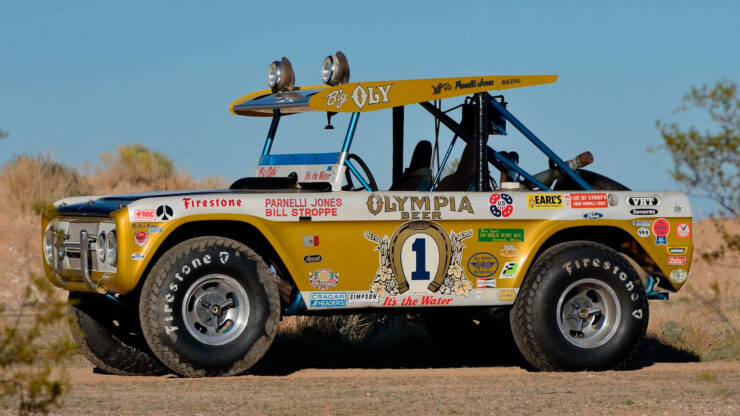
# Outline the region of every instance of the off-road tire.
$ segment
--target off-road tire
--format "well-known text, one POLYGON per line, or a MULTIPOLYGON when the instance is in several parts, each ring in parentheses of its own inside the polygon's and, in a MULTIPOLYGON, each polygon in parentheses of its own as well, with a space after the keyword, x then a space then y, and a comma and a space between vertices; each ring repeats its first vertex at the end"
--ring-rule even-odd
MULTIPOLYGON (((622 184, 614 180, 600 174, 584 169, 580 169, 576 171, 584 180, 596 190, 630 191, 630 189, 622 184)), ((571 178, 565 176, 565 178, 558 180, 552 190, 560 191, 565 190, 581 190, 582 188, 575 183, 571 178)))
MULTIPOLYGON (((276 278, 259 255, 243 244, 227 238, 208 236, 190 239, 171 248, 156 263, 143 286, 139 307, 145 338, 156 356, 175 373, 187 377, 228 376, 243 373, 264 356, 276 335, 280 313, 280 304, 276 278), (225 302, 233 302, 229 313, 225 307, 210 329, 208 317, 199 316, 201 301, 217 295, 225 302), (236 316, 232 319, 228 318, 233 311, 236 316)), ((208 312, 214 306, 203 306, 208 312)))
POLYGON ((120 309, 109 300, 103 299, 103 295, 70 292, 68 311, 70 328, 73 338, 83 354, 91 363, 104 372, 116 375, 153 375, 165 373, 168 369, 154 357, 142 334, 134 309, 133 314, 122 313, 120 309))
POLYGON ((643 284, 631 264, 619 253, 603 245, 585 241, 575 241, 558 244, 549 248, 537 258, 525 278, 510 315, 512 330, 516 344, 524 357, 537 370, 563 371, 602 370, 621 368, 630 360, 647 329, 649 315, 647 298, 643 284), (577 321, 575 310, 583 311, 573 306, 573 319, 563 319, 572 305, 567 299, 577 300, 574 305, 583 304, 583 297, 570 297, 583 286, 587 289, 580 293, 588 293, 587 305, 591 298, 612 300, 613 309, 610 315, 608 302, 602 302, 604 314, 599 321, 599 315, 593 315, 594 322, 605 323, 600 327, 596 325, 586 325, 583 332, 566 330, 577 321), (590 340, 582 334, 592 331, 605 337, 601 339, 594 335, 593 344, 586 346, 590 340), (589 292, 588 288, 593 286, 597 290, 596 294, 589 292), (580 333, 582 337, 574 336, 580 333))

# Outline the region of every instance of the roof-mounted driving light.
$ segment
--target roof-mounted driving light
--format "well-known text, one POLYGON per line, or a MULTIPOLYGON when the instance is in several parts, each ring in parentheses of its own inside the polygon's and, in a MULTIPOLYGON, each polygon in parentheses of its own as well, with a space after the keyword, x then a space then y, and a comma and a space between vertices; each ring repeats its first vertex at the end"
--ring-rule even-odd
POLYGON ((335 55, 327 56, 323 62, 322 67, 322 81, 326 84, 332 86, 348 82, 350 77, 350 70, 347 58, 341 51, 337 51, 335 55))
POLYGON ((295 78, 291 63, 285 56, 279 61, 274 61, 270 64, 268 72, 268 84, 273 92, 292 90, 295 85, 295 78))

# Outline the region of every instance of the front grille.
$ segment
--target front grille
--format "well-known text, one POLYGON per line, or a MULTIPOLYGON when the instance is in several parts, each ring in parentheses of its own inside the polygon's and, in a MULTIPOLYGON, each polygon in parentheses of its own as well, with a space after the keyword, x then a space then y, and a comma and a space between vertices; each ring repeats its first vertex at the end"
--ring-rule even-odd
POLYGON ((86 222, 73 220, 65 221, 60 219, 52 222, 49 226, 53 233, 53 242, 52 259, 46 259, 53 266, 56 279, 61 283, 73 281, 84 281, 92 290, 94 286, 91 280, 91 272, 115 273, 117 268, 104 261, 99 261, 96 243, 99 233, 107 233, 115 230, 115 224, 108 222, 86 222), (81 241, 82 235, 86 235, 86 241, 81 241), (83 268, 83 258, 86 262, 83 268))

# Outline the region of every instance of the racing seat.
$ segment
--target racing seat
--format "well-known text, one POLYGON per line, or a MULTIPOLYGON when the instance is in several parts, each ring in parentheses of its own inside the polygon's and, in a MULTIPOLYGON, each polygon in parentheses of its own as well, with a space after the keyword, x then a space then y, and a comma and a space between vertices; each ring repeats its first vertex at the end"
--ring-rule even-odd
POLYGON ((428 191, 432 184, 432 173, 431 169, 432 157, 432 143, 426 140, 422 140, 416 145, 408 168, 403 173, 397 184, 395 184, 389 189, 392 191, 428 191))
POLYGON ((475 154, 475 145, 468 144, 464 149, 456 170, 451 174, 442 179, 436 189, 436 191, 469 191, 475 178, 475 167, 476 163, 475 154))

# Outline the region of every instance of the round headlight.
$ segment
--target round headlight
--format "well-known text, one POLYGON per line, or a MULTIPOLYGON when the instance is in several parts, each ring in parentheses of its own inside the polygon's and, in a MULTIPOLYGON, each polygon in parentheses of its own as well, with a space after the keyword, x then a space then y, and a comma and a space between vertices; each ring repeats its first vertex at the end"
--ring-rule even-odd
POLYGON ((98 236, 96 242, 96 250, 99 262, 101 263, 105 261, 107 248, 106 245, 106 235, 101 232, 98 236))
POLYGON ((324 60, 322 66, 322 82, 328 85, 333 86, 340 84, 349 82, 350 74, 349 66, 347 58, 341 51, 337 51, 335 55, 327 56, 324 60))
POLYGON ((333 56, 327 56, 324 61, 322 65, 321 76, 322 74, 322 81, 323 83, 331 85, 331 82, 336 72, 337 68, 336 61, 333 56))
POLYGON ((274 92, 281 91, 292 90, 295 85, 295 76, 290 62, 285 56, 279 61, 273 61, 270 65, 268 71, 268 85, 274 92))
POLYGON ((115 267, 117 258, 117 243, 115 231, 111 231, 107 233, 106 240, 106 252, 109 264, 115 267))
POLYGON ((48 263, 51 263, 53 258, 53 249, 54 251, 53 242, 53 231, 51 227, 44 233, 44 251, 45 257, 48 263))
POLYGON ((276 89, 280 82, 282 77, 281 65, 281 61, 273 61, 270 65, 268 71, 268 84, 271 89, 276 89))

